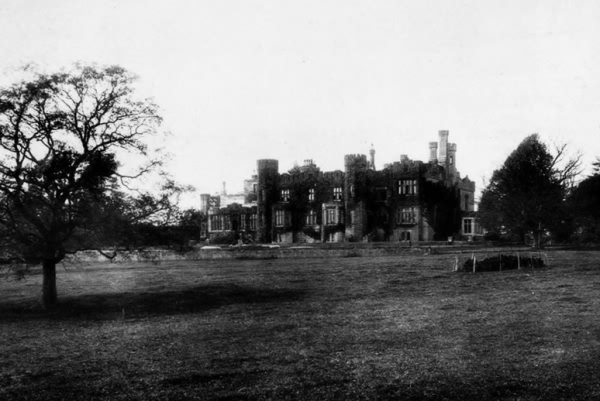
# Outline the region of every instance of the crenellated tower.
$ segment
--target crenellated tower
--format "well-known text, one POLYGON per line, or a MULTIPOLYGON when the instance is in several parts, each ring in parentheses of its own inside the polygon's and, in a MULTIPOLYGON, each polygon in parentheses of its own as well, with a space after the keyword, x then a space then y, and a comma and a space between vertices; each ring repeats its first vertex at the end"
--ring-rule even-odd
MULTIPOLYGON (((448 143, 449 131, 447 130, 439 130, 439 153, 437 158, 438 164, 444 167, 446 180, 448 184, 454 184, 458 178, 458 175, 456 167, 456 152, 457 148, 455 143, 448 143)), ((434 160, 434 153, 435 143, 431 142, 430 145, 430 162, 434 160)))
POLYGON ((272 241, 272 205, 277 199, 277 193, 279 181, 278 160, 270 159, 262 159, 257 161, 257 212, 258 224, 257 241, 267 243, 272 241))
POLYGON ((210 198, 211 198, 210 194, 200 194, 200 209, 203 214, 208 215, 208 211, 210 207, 210 198))
POLYGON ((363 196, 367 190, 367 172, 371 167, 371 163, 367 161, 367 156, 360 154, 351 154, 344 157, 345 166, 344 183, 344 197, 346 229, 345 234, 347 238, 353 237, 357 240, 361 240, 366 233, 367 227, 367 218, 366 207, 363 196))
POLYGON ((446 168, 448 179, 450 182, 454 183, 458 177, 457 178, 456 157, 456 152, 457 146, 453 143, 447 145, 447 153, 446 168))

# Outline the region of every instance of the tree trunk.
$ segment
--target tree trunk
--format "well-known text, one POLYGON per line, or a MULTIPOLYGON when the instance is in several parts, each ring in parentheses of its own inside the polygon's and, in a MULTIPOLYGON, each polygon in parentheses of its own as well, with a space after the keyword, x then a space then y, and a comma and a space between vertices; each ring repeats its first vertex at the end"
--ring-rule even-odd
POLYGON ((47 309, 53 308, 57 303, 56 273, 56 263, 54 259, 43 259, 43 285, 42 300, 44 308, 47 309))

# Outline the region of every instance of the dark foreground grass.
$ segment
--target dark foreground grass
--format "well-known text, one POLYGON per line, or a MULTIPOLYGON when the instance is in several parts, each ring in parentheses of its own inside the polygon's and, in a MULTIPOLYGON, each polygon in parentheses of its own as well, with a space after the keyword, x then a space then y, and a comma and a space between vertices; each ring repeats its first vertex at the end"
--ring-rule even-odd
POLYGON ((428 400, 500 399, 505 400, 600 399, 600 268, 596 252, 549 252, 550 268, 474 274, 452 272, 455 256, 443 255, 399 257, 288 260, 169 262, 158 264, 101 264, 83 267, 68 266, 57 274, 61 303, 57 311, 43 312, 36 303, 42 277, 32 273, 23 280, 0 279, 0 400, 113 399, 117 400, 178 399, 219 400, 428 400))

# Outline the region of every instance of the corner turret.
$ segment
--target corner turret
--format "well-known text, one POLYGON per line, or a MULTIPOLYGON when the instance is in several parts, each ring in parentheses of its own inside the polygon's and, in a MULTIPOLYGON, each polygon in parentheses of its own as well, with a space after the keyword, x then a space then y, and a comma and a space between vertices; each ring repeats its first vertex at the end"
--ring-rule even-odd
POLYGON ((277 190, 279 182, 278 160, 270 159, 262 159, 257 161, 257 200, 258 236, 258 241, 266 243, 272 241, 272 215, 271 211, 272 205, 277 199, 277 190))

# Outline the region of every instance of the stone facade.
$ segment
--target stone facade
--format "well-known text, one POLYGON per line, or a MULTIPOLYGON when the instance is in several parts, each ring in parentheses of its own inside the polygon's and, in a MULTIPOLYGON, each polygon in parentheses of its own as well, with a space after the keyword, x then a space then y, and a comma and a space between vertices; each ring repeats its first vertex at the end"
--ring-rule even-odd
POLYGON ((322 172, 312 160, 306 160, 302 166, 296 166, 287 172, 279 173, 279 161, 270 159, 258 160, 257 175, 244 182, 244 193, 236 195, 235 202, 231 202, 232 196, 223 193, 219 196, 201 195, 201 208, 208 216, 208 236, 212 240, 225 236, 231 241, 270 243, 274 242, 289 243, 376 241, 410 242, 469 238, 478 235, 475 216, 475 183, 467 177, 462 178, 456 168, 456 144, 448 143, 449 131, 439 131, 439 142, 429 142, 430 156, 428 162, 412 160, 402 154, 400 160, 386 165, 380 170, 375 170, 375 151, 371 148, 369 156, 357 154, 344 156, 344 171, 322 172))

